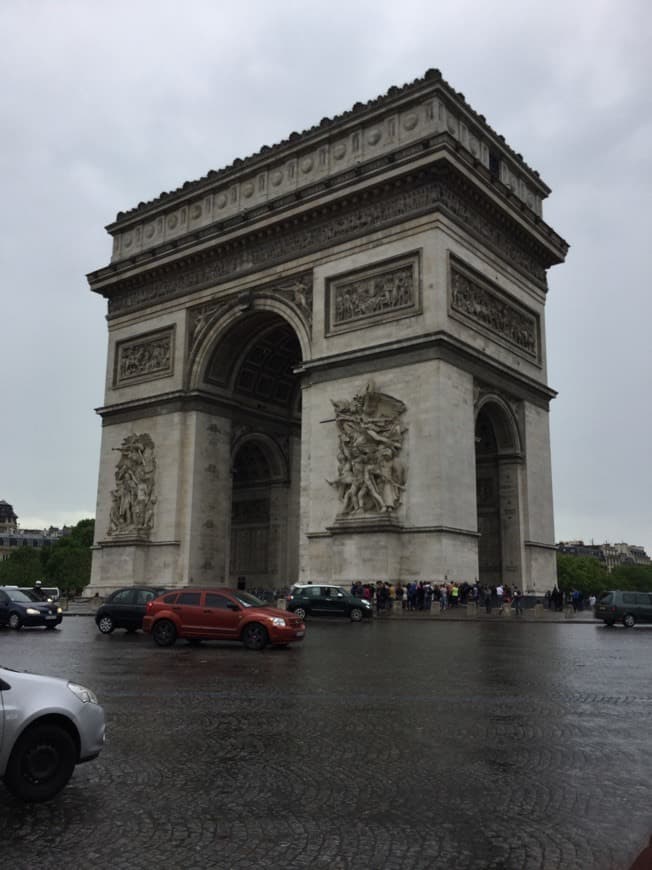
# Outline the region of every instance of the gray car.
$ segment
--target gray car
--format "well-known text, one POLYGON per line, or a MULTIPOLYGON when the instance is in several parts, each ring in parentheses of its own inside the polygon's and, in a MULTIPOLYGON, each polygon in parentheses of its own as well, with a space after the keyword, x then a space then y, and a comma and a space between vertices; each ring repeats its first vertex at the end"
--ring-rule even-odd
POLYGON ((105 719, 103 709, 90 689, 63 679, 22 672, 0 667, 0 777, 13 795, 25 801, 38 802, 49 800, 62 790, 69 780, 76 764, 91 760, 99 755, 105 741, 105 719))

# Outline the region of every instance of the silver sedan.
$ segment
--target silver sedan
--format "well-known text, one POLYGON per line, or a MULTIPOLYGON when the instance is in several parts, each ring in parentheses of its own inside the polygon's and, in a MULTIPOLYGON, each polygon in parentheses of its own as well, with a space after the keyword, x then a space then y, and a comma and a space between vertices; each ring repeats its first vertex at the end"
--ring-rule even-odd
POLYGON ((0 667, 0 776, 11 793, 22 800, 36 802, 49 800, 65 787, 73 772, 75 765, 98 757, 105 740, 105 718, 103 709, 90 689, 63 679, 22 672, 0 667))

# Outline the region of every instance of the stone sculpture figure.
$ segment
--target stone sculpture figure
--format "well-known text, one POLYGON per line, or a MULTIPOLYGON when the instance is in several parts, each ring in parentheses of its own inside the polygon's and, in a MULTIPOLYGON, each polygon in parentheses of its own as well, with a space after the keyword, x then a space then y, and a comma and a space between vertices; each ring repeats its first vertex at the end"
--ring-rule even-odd
POLYGON ((339 401, 331 400, 334 408, 339 442, 337 479, 327 482, 338 490, 342 515, 358 513, 384 513, 396 510, 400 505, 405 487, 405 470, 398 458, 406 429, 401 426, 401 417, 407 408, 400 400, 377 391, 370 381, 364 393, 355 395, 350 401, 339 401))
POLYGON ((120 448, 113 448, 121 453, 115 471, 116 488, 111 492, 112 502, 108 532, 109 535, 149 533, 153 525, 155 503, 154 488, 154 481, 156 466, 153 441, 148 434, 137 435, 133 434, 124 438, 120 448))

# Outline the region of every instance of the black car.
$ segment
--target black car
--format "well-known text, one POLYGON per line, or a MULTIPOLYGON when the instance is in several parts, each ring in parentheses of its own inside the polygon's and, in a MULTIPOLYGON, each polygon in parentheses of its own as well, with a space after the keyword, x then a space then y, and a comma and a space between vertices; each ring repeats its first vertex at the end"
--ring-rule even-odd
POLYGON ((111 593, 95 614, 95 621, 100 631, 105 634, 109 634, 116 628, 124 628, 130 633, 142 628, 142 622, 147 603, 167 590, 163 587, 137 586, 118 589, 111 593))
POLYGON ((44 626, 48 629, 54 629, 62 622, 62 609, 54 603, 35 600, 28 594, 18 588, 0 588, 0 625, 7 625, 13 629, 18 630, 25 626, 44 626))
POLYGON ((353 596, 348 590, 342 587, 330 585, 317 585, 309 584, 294 586, 286 599, 286 609, 304 619, 308 616, 343 616, 357 622, 373 615, 373 609, 370 602, 353 596))

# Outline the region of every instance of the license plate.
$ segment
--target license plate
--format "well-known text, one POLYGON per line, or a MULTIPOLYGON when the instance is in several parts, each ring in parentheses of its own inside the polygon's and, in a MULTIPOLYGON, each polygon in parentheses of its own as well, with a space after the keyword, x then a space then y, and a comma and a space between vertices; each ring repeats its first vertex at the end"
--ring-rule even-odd
POLYGON ((44 617, 46 618, 44 619, 48 620, 52 620, 56 619, 56 616, 52 615, 48 615, 44 617))
POLYGON ((298 631, 294 634, 296 634, 296 637, 303 637, 305 633, 304 631, 298 631))

